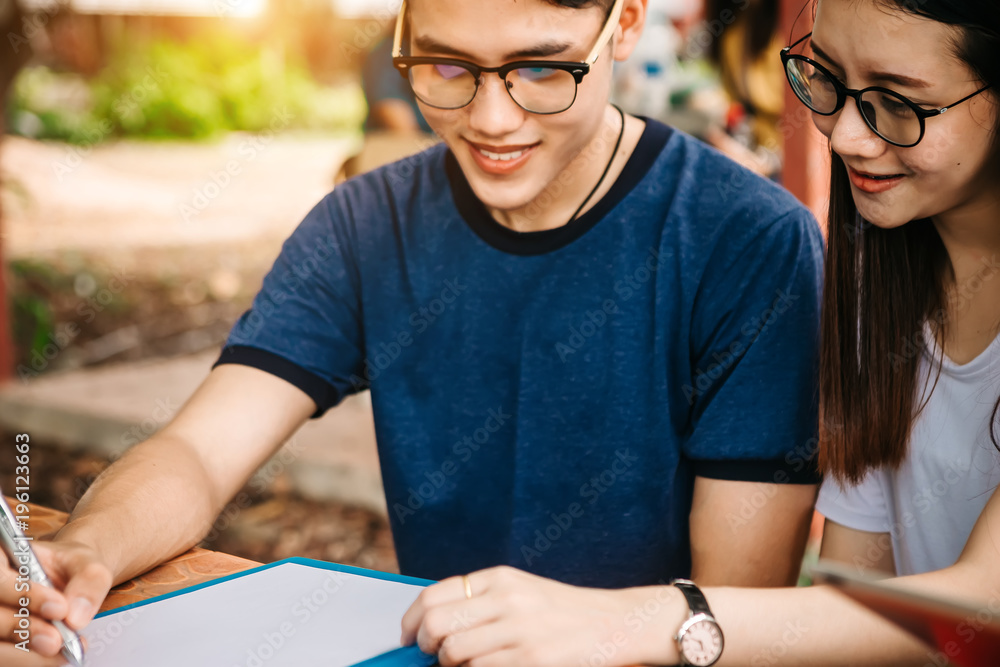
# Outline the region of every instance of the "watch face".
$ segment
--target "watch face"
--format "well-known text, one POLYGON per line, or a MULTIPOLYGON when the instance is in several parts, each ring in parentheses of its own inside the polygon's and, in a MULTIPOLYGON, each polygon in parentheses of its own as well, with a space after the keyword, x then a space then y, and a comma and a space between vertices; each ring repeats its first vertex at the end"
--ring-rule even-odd
POLYGON ((721 655, 723 643, 722 636, 717 625, 709 620, 702 620, 688 627, 680 642, 680 646, 683 657, 689 664, 702 667, 713 664, 721 655))

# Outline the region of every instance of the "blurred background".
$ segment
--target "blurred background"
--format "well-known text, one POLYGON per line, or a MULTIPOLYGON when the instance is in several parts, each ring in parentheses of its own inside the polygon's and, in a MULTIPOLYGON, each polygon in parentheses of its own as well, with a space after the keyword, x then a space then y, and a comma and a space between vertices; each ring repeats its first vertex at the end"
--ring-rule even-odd
MULTIPOLYGON (((311 207, 340 181, 436 143, 402 79, 391 66, 389 34, 400 3, 394 0, 0 0, 0 135, 0 484, 11 487, 14 433, 32 437, 32 500, 67 513, 107 463, 166 424, 208 372, 234 320, 246 309, 285 239, 311 207)), ((705 140, 757 172, 781 182, 825 219, 826 148, 800 105, 791 105, 777 53, 794 30, 794 40, 808 32, 808 14, 794 23, 803 4, 786 0, 650 0, 646 32, 633 58, 616 66, 614 100, 627 111, 665 121, 705 140)), ((360 394, 304 428, 254 478, 220 518, 204 546, 263 562, 298 555, 392 571, 397 569, 382 496, 368 395, 360 394)))

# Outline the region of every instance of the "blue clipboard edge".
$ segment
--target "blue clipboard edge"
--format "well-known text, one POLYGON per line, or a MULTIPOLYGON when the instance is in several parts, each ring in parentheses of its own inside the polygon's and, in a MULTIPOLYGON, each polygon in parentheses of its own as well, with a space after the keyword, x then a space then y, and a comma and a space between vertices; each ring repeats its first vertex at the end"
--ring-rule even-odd
POLYGON ((437 656, 423 653, 416 645, 396 649, 353 665, 350 667, 438 667, 437 656))
POLYGON ((382 580, 425 587, 436 582, 431 580, 384 572, 312 559, 297 557, 292 557, 254 568, 208 581, 127 605, 98 614, 95 619, 112 615, 196 591, 205 588, 286 564, 295 564, 322 569, 330 570, 382 580))

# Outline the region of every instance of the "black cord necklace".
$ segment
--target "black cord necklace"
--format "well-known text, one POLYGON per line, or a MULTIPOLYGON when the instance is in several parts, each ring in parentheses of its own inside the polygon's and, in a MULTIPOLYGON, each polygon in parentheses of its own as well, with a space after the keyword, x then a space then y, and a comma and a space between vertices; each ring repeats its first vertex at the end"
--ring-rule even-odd
POLYGON ((618 112, 621 118, 621 128, 616 143, 609 160, 600 178, 587 197, 580 205, 566 224, 568 224, 577 218, 580 213, 600 187, 607 175, 616 157, 622 141, 625 129, 625 116, 623 111, 616 105, 612 105, 618 112))

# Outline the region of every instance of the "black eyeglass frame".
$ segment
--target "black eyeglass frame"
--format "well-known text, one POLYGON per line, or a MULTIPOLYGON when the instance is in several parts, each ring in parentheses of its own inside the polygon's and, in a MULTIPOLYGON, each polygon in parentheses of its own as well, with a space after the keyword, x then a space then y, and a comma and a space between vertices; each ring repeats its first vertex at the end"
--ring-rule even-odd
POLYGON ((923 138, 926 130, 925 119, 942 115, 950 109, 978 95, 991 87, 987 85, 959 100, 946 106, 934 109, 926 109, 918 105, 899 93, 885 87, 873 86, 858 90, 848 88, 826 68, 814 60, 800 54, 792 54, 791 50, 812 36, 811 32, 794 43, 782 49, 780 53, 786 77, 797 98, 813 112, 823 116, 832 116, 842 110, 848 97, 853 98, 858 108, 859 113, 866 124, 879 138, 894 146, 905 148, 916 146, 923 138), (886 93, 906 104, 915 114, 919 122, 920 132, 916 141, 910 144, 899 143, 884 136, 867 117, 861 105, 861 95, 871 91, 886 93), (822 112, 815 109, 800 96, 788 72, 788 63, 792 60, 803 61, 815 68, 831 80, 837 94, 837 103, 831 112, 822 112))
POLYGON ((592 50, 583 62, 540 60, 525 60, 506 63, 498 67, 484 67, 463 59, 425 56, 402 56, 403 25, 407 6, 406 0, 402 1, 395 28, 392 63, 397 70, 409 83, 410 68, 415 65, 428 64, 455 66, 464 68, 475 77, 476 87, 468 102, 462 105, 453 107, 445 107, 433 104, 416 95, 420 100, 431 107, 446 110, 455 110, 470 105, 475 98, 483 82, 482 73, 497 73, 503 81, 509 96, 521 108, 536 115, 553 115, 562 113, 572 107, 576 99, 579 85, 589 72, 606 44, 611 38, 619 22, 624 4, 624 0, 616 0, 612 8, 592 50), (541 112, 526 108, 516 99, 511 91, 513 84, 506 79, 510 72, 525 68, 537 69, 544 68, 565 71, 573 75, 576 85, 572 101, 564 108, 557 111, 541 112))
POLYGON ((578 86, 590 69, 590 65, 578 62, 530 60, 510 62, 498 67, 483 67, 461 59, 437 57, 417 57, 401 56, 393 59, 393 64, 404 78, 409 82, 409 69, 415 65, 427 64, 457 66, 465 69, 476 78, 476 88, 468 102, 454 107, 442 106, 430 103, 414 91, 414 94, 430 107, 446 110, 462 109, 473 101, 482 83, 482 75, 486 73, 497 73, 503 81, 508 93, 516 104, 527 111, 539 115, 554 115, 568 110, 575 102, 578 90, 574 90, 573 99, 563 108, 557 111, 541 112, 526 108, 509 92, 514 85, 505 78, 512 71, 524 68, 541 68, 565 71, 571 74, 578 86))

